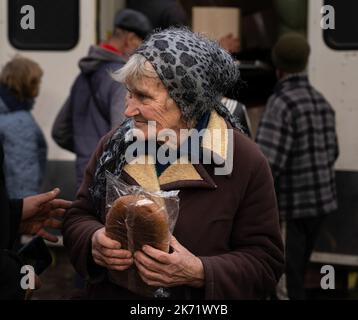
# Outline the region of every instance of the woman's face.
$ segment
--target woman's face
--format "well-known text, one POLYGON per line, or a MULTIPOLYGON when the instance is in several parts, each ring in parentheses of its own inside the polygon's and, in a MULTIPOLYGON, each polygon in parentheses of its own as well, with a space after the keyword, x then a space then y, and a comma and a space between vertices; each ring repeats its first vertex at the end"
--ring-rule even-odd
MULTIPOLYGON (((159 131, 165 129, 171 129, 176 131, 178 138, 180 129, 187 128, 181 117, 181 111, 173 99, 169 95, 166 89, 158 78, 143 77, 141 80, 134 83, 127 83, 128 94, 126 100, 126 108, 125 113, 126 117, 133 117, 135 121, 135 127, 143 132, 147 140, 149 136, 148 132, 149 126, 148 121, 154 121, 156 125, 156 134, 158 135, 159 131)), ((153 68, 149 63, 148 65, 153 68)))

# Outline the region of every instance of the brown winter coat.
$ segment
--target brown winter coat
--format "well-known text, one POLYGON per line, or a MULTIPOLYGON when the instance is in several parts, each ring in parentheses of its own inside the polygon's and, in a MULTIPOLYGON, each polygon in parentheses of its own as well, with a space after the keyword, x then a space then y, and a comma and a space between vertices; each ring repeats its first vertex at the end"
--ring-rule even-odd
MULTIPOLYGON (((205 285, 201 290, 183 286, 172 289, 172 298, 187 299, 253 299, 264 298, 274 289, 283 269, 283 246, 279 228, 278 213, 273 181, 268 163, 256 145, 242 134, 234 129, 233 172, 229 175, 220 176, 214 174, 214 165, 172 164, 157 178, 154 164, 140 164, 126 165, 122 174, 122 179, 129 184, 138 184, 149 190, 180 190, 180 212, 173 234, 182 245, 202 260, 205 274, 205 285)), ((69 251, 71 260, 78 272, 89 280, 87 289, 88 298, 101 299, 118 299, 139 298, 125 289, 110 283, 107 278, 105 269, 95 265, 91 253, 91 238, 94 232, 104 226, 105 216, 100 220, 96 217, 92 206, 88 189, 92 183, 96 164, 112 132, 102 139, 87 168, 84 181, 77 195, 77 199, 65 217, 63 234, 65 245, 69 251)), ((208 126, 209 131, 216 128, 222 130, 226 129, 228 124, 213 111, 208 126)), ((215 144, 211 151, 226 159, 226 150, 215 144)))

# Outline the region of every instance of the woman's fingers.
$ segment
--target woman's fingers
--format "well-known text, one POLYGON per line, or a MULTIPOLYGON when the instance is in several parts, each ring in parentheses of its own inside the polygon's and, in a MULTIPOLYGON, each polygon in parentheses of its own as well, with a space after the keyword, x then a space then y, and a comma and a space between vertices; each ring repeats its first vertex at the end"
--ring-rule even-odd
POLYGON ((141 278, 147 285, 161 287, 159 286, 165 287, 169 286, 167 280, 166 282, 166 278, 162 275, 158 273, 153 272, 149 270, 137 260, 135 260, 135 263, 138 270, 139 275, 141 278))
POLYGON ((58 242, 58 237, 48 232, 43 229, 41 229, 37 232, 37 236, 38 235, 44 238, 44 239, 54 243, 58 242))
POLYGON ((93 255, 92 253, 95 263, 110 270, 123 271, 129 268, 133 262, 131 259, 113 259, 111 260, 103 256, 98 252, 94 252, 93 255))
POLYGON ((60 229, 62 226, 63 222, 59 220, 55 219, 49 219, 45 221, 44 226, 45 227, 49 227, 55 229, 60 229))
POLYGON ((115 265, 111 265, 107 267, 109 268, 108 269, 114 270, 117 271, 123 271, 128 269, 131 265, 125 265, 121 266, 115 265))
POLYGON ((62 218, 65 214, 67 210, 68 209, 58 208, 56 209, 54 209, 49 212, 48 216, 52 217, 53 218, 62 218))
POLYGON ((59 209, 57 208, 65 209, 69 209, 71 207, 72 203, 73 202, 62 199, 55 199, 51 201, 51 205, 52 209, 59 209))
POLYGON ((110 258, 106 256, 102 255, 102 258, 104 262, 108 265, 116 265, 121 266, 126 265, 130 264, 129 265, 133 263, 133 259, 131 258, 110 258))
POLYGON ((144 245, 142 249, 145 254, 151 258, 157 261, 158 261, 158 263, 166 264, 170 264, 172 256, 169 254, 163 251, 157 249, 153 247, 148 245, 144 245))
POLYGON ((118 267, 128 267, 133 263, 133 259, 131 258, 124 258, 120 259, 116 258, 109 258, 105 256, 100 253, 96 253, 98 254, 93 254, 94 257, 103 263, 103 266, 109 269, 115 269, 118 267))
POLYGON ((104 228, 102 229, 100 229, 97 235, 97 241, 100 246, 104 248, 111 249, 119 249, 121 248, 121 244, 117 241, 113 240, 105 235, 104 228))
POLYGON ((160 280, 162 277, 162 275, 147 268, 141 263, 137 260, 135 260, 135 263, 138 269, 138 270, 146 279, 151 280, 160 280))
POLYGON ((121 271, 129 268, 131 264, 132 266, 133 260, 131 252, 127 250, 121 249, 121 244, 117 241, 115 241, 106 236, 105 232, 105 228, 101 228, 94 233, 92 237, 92 254, 95 262, 99 265, 106 267, 106 268, 121 271))
POLYGON ((112 255, 110 256, 105 255, 103 251, 101 250, 95 249, 92 253, 93 257, 103 263, 105 267, 109 268, 113 269, 112 268, 120 266, 130 266, 133 262, 133 258, 131 258, 131 254, 129 251, 125 250, 112 250, 112 255))
POLYGON ((102 258, 102 257, 97 251, 93 251, 92 254, 93 259, 96 264, 101 266, 103 267, 107 267, 105 263, 102 258))
POLYGON ((108 258, 117 258, 121 259, 132 258, 132 255, 130 251, 122 249, 117 250, 113 249, 109 249, 101 247, 100 250, 102 255, 108 258))
POLYGON ((142 265, 146 266, 146 268, 152 271, 160 272, 163 269, 160 267, 164 265, 162 265, 156 261, 155 261, 144 253, 140 251, 136 251, 134 255, 135 260, 139 262, 142 265))

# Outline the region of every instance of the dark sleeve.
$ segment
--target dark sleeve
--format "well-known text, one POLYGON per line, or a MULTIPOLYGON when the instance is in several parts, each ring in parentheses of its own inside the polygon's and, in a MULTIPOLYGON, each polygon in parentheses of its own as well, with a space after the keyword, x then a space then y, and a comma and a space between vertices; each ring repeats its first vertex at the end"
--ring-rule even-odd
POLYGON ((0 145, 0 250, 6 249, 10 249, 18 232, 19 227, 22 215, 22 210, 23 200, 9 200, 8 195, 6 188, 5 176, 3 170, 3 152, 2 145, 0 145))
POLYGON ((327 143, 329 166, 333 167, 339 155, 339 146, 336 128, 336 122, 335 113, 333 109, 331 107, 331 112, 328 113, 326 117, 327 117, 328 121, 329 121, 325 131, 326 139, 327 143))
POLYGON ((61 147, 69 151, 74 152, 73 128, 72 123, 72 112, 71 99, 69 96, 56 117, 54 124, 53 123, 51 134, 54 141, 61 147))
POLYGON ((24 264, 18 256, 12 252, 5 250, 1 250, 0 253, 0 300, 22 300, 25 298, 26 290, 21 289, 21 278, 25 275, 21 274, 21 269, 24 264))
POLYGON ((64 219, 63 230, 63 236, 64 244, 68 251, 70 256, 70 260, 79 274, 86 278, 92 278, 99 275, 103 269, 94 263, 91 252, 91 239, 95 231, 104 227, 104 225, 96 215, 95 210, 92 204, 89 188, 92 184, 95 170, 97 162, 102 153, 105 142, 111 133, 101 139, 96 150, 92 156, 85 171, 84 179, 72 207, 68 210, 64 219))
POLYGON ((40 127, 38 133, 37 138, 37 145, 38 147, 37 156, 39 164, 39 186, 41 187, 43 183, 46 172, 47 164, 47 153, 48 149, 46 140, 44 135, 40 127))
POLYGON ((283 270, 283 245, 279 227, 278 212, 273 182, 269 166, 266 160, 262 160, 261 164, 257 165, 250 179, 249 184, 235 218, 232 230, 231 241, 232 251, 221 255, 206 257, 199 257, 203 263, 205 275, 205 299, 259 299, 264 298, 274 291, 283 270))
MULTIPOLYGON (((18 256, 8 250, 12 245, 17 234, 22 214, 22 200, 9 200, 6 192, 4 175, 1 169, 0 176, 0 300, 5 300, 24 299, 25 291, 20 288, 21 276, 20 272, 23 264, 18 256)), ((0 168, 2 168, 2 150, 0 145, 0 168)))
MULTIPOLYGON (((17 237, 22 215, 23 201, 22 199, 13 200, 9 200, 7 194, 5 182, 5 178, 3 172, 0 172, 0 249, 10 249, 14 242, 16 237, 17 237)), ((2 168, 2 164, 0 160, 0 168, 2 168)))
POLYGON ((9 217, 10 219, 9 223, 10 237, 10 244, 12 244, 15 240, 18 234, 22 215, 23 203, 23 199, 9 200, 10 209, 10 213, 9 217))

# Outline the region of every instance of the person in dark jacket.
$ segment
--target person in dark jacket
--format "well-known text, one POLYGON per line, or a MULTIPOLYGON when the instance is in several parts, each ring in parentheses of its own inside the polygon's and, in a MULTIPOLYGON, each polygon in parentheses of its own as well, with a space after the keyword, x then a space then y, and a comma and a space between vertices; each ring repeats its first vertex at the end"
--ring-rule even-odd
POLYGON ((73 84, 70 95, 62 108, 53 125, 52 136, 58 144, 76 154, 76 169, 77 187, 81 183, 85 167, 100 138, 124 120, 125 98, 127 92, 125 86, 119 86, 111 77, 111 72, 119 69, 125 64, 129 57, 152 29, 149 21, 142 13, 129 9, 125 9, 118 12, 114 20, 114 31, 109 41, 97 46, 91 46, 87 57, 80 60, 79 65, 81 72, 73 84), (62 141, 65 137, 68 142, 62 141))
POLYGON ((171 299, 263 299, 273 292, 283 269, 283 246, 279 227, 278 212, 272 176, 267 161, 256 145, 240 131, 240 123, 220 102, 226 89, 239 80, 240 73, 232 57, 216 43, 186 29, 164 29, 150 36, 115 77, 128 86, 127 107, 125 113, 128 119, 123 125, 109 133, 100 142, 87 167, 84 180, 73 206, 66 215, 63 228, 64 244, 77 271, 88 280, 87 293, 89 299, 138 299, 146 296, 143 291, 133 289, 127 275, 135 272, 144 284, 156 288, 165 288, 171 299), (106 216, 106 174, 108 170, 120 180, 131 185, 138 185, 150 192, 180 190, 179 214, 170 242, 172 253, 165 253, 147 245, 135 252, 123 249, 120 243, 109 238, 104 227, 106 216), (133 125, 139 135, 137 142, 156 143, 158 138, 169 129, 165 135, 166 147, 173 149, 178 156, 166 161, 160 155, 161 147, 153 154, 139 147, 133 160, 129 159, 134 142, 125 138, 131 135, 133 125), (114 281, 110 275, 114 270, 123 275, 121 283, 114 281), (203 134, 201 139, 194 139, 194 132, 203 134), (175 147, 190 144, 190 148, 175 147))
POLYGON ((46 168, 47 146, 43 133, 31 113, 34 103, 34 99, 38 96, 40 84, 42 76, 42 71, 39 65, 33 61, 24 57, 17 56, 7 63, 1 71, 0 80, 0 141, 3 146, 5 154, 4 168, 9 196, 12 198, 21 198, 38 193, 40 189, 45 173, 46 168))
POLYGON ((304 277, 307 266, 322 224, 326 216, 337 209, 337 201, 334 165, 339 153, 335 119, 335 111, 325 98, 311 85, 305 72, 310 52, 310 47, 304 36, 296 33, 288 33, 281 37, 273 49, 272 56, 280 79, 275 89, 274 94, 270 97, 259 125, 256 141, 269 160, 275 181, 282 224, 286 231, 286 273, 288 298, 295 300, 305 299, 304 277))
POLYGON ((13 244, 19 233, 30 234, 37 234, 50 241, 57 242, 57 237, 45 231, 44 227, 48 226, 54 228, 60 228, 61 222, 57 219, 64 215, 65 209, 69 208, 71 202, 56 198, 61 190, 55 189, 50 192, 20 199, 9 200, 6 189, 6 185, 3 170, 3 149, 0 143, 0 300, 7 299, 11 300, 16 299, 24 299, 26 291, 21 288, 20 283, 22 275, 20 271, 24 263, 16 253, 12 251, 13 244))

